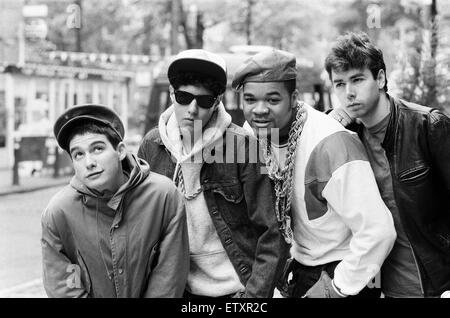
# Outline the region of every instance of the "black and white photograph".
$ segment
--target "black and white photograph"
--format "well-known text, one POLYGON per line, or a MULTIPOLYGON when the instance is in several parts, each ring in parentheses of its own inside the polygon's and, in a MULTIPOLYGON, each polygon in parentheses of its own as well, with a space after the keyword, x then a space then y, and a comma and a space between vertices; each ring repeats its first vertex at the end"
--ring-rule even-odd
POLYGON ((450 0, 0 0, 0 298, 133 298, 178 299, 173 304, 164 302, 167 312, 215 314, 279 312, 283 302, 293 308, 308 300, 302 298, 382 299, 441 298, 450 298, 450 0))

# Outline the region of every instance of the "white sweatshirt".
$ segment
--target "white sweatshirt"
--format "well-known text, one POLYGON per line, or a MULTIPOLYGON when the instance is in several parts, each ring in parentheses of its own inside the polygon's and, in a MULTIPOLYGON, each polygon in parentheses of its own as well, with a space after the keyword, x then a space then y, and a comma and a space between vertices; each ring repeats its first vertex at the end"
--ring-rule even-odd
MULTIPOLYGON (((240 280, 219 238, 211 217, 202 191, 195 199, 185 200, 190 250, 190 271, 188 275, 187 288, 192 294, 215 297, 232 294, 245 289, 240 280)), ((206 125, 201 139, 196 142, 189 154, 184 153, 180 134, 180 130, 174 114, 173 105, 161 115, 159 123, 159 131, 164 144, 177 161, 177 169, 181 168, 184 180, 186 195, 196 193, 200 186, 200 173, 203 163, 198 161, 204 148, 210 146, 216 142, 220 142, 225 130, 231 124, 231 116, 226 112, 221 102, 216 114, 211 117, 210 122, 206 125), (191 162, 191 157, 195 157, 195 162, 191 162)))
MULTIPOLYGON (((378 272, 393 246, 396 236, 392 215, 382 200, 364 147, 356 134, 347 130, 331 117, 314 109, 306 104, 307 118, 297 145, 293 179, 292 218, 294 237, 291 254, 298 262, 307 266, 314 266, 342 260, 335 269, 334 278, 335 285, 345 294, 354 295, 360 292, 373 278, 378 272)), ((287 153, 280 151, 280 156, 287 153)))

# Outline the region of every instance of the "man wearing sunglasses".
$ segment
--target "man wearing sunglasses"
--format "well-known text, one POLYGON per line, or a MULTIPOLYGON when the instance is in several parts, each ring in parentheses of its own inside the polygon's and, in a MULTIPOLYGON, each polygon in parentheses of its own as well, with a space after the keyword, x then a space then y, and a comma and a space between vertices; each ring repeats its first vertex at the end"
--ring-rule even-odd
POLYGON ((226 111, 221 101, 226 88, 227 78, 225 61, 219 56, 204 50, 187 50, 178 54, 168 69, 172 105, 160 116, 159 125, 146 135, 138 151, 138 156, 147 160, 152 170, 172 178, 185 198, 190 250, 190 268, 184 297, 271 297, 288 255, 288 247, 279 230, 273 203, 274 197, 270 180, 261 170, 264 165, 250 155, 251 145, 257 145, 256 139, 247 135, 245 130, 231 123, 231 117, 226 111))

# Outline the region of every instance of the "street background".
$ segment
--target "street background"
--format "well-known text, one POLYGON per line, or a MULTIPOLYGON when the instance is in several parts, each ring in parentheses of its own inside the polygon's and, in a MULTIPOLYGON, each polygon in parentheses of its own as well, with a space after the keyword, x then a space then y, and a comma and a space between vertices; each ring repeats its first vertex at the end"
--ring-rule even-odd
MULTIPOLYGON (((405 100, 435 107, 450 115, 450 0, 183 0, 0 0, 0 297, 46 297, 43 287, 40 242, 40 215, 51 197, 71 178, 72 170, 67 155, 57 147, 52 130, 53 124, 61 113, 76 104, 97 103, 110 107, 118 113, 126 128, 125 141, 131 152, 136 152, 143 135, 158 122, 159 115, 170 103, 166 74, 168 64, 176 53, 184 49, 203 48, 222 55, 227 63, 229 86, 236 67, 251 55, 270 46, 296 54, 299 73, 298 87, 301 99, 321 111, 340 106, 334 96, 328 77, 323 67, 325 57, 337 36, 349 31, 364 31, 382 49, 387 69, 389 93, 405 100)), ((228 87, 224 97, 224 106, 237 124, 243 124, 242 97, 228 87)))
POLYGON ((0 248, 0 297, 46 297, 42 282, 42 273, 40 239, 41 232, 40 223, 40 217, 42 212, 49 200, 61 187, 53 187, 47 189, 24 193, 13 194, 0 197, 1 202, 0 209, 0 248))

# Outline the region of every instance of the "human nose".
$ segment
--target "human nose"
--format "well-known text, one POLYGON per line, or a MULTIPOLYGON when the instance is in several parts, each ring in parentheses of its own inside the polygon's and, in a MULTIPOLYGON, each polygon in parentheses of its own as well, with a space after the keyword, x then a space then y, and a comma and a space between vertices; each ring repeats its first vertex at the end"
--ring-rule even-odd
POLYGON ((188 111, 189 113, 194 115, 198 113, 198 109, 197 100, 194 98, 190 104, 188 106, 188 111))
POLYGON ((85 164, 87 169, 91 169, 95 168, 97 164, 95 158, 90 154, 86 154, 85 157, 85 164))
POLYGON ((356 96, 356 94, 354 90, 354 88, 351 84, 347 84, 349 85, 346 85, 346 94, 347 98, 349 101, 353 100, 356 96))
POLYGON ((260 101, 259 103, 258 101, 253 109, 253 113, 257 115, 263 115, 268 113, 269 111, 269 110, 265 104, 263 103, 265 102, 260 101))

